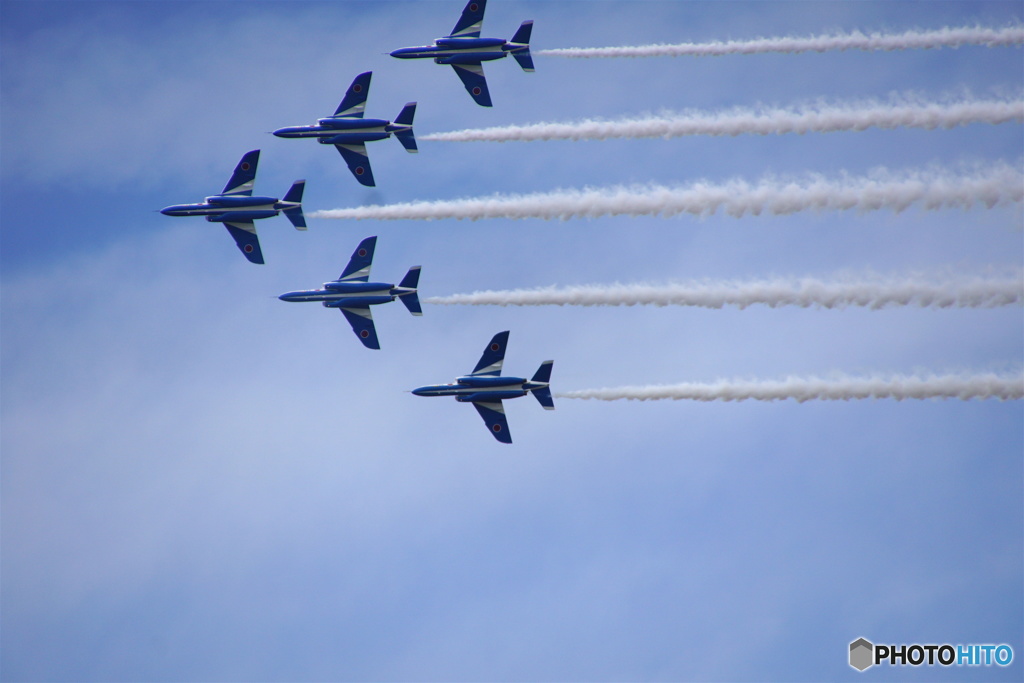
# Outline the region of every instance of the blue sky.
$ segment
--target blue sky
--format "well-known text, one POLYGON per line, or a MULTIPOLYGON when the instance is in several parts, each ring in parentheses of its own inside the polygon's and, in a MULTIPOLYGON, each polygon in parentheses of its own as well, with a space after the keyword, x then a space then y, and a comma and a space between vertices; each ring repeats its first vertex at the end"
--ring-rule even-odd
MULTIPOLYGON (((1024 222, 1019 204, 988 210, 802 213, 780 216, 394 222, 311 220, 308 233, 296 233, 282 216, 258 224, 266 266, 246 263, 221 226, 156 212, 221 190, 242 152, 263 149, 255 191, 279 197, 298 177, 307 179, 305 210, 618 184, 679 183, 1022 162, 1021 124, 807 135, 524 143, 424 143, 414 157, 390 140, 368 146, 378 188, 359 187, 335 153, 309 141, 277 139, 266 132, 331 114, 356 73, 374 71, 366 115, 393 118, 407 101, 418 101, 416 132, 685 110, 913 97, 1021 96, 1024 74, 1020 47, 585 61, 540 56, 529 75, 510 60, 485 65, 495 107, 477 108, 448 67, 391 59, 386 52, 446 34, 461 11, 461 2, 18 2, 0 1, 2 128, 0 265, 3 679, 87 681, 396 680, 794 680, 907 678, 1020 680, 1024 653, 1024 416, 1020 402, 906 401, 732 403, 557 401, 552 413, 528 399, 506 403, 514 446, 495 443, 470 407, 405 392, 470 371, 491 334, 512 330, 505 370, 522 375, 552 357, 554 389, 817 375, 1020 369, 1024 353, 1020 308, 941 310, 429 307, 416 319, 396 304, 374 309, 382 351, 364 350, 337 313, 275 298, 337 277, 359 239, 378 234, 374 279, 398 279, 410 265, 422 264, 421 295, 535 286, 858 273, 982 272, 1023 266, 1024 222), (1018 655, 1009 669, 853 670, 846 663, 848 644, 862 635, 875 643, 1009 643, 1018 655)), ((1019 23, 1020 2, 586 2, 492 2, 483 34, 508 38, 523 19, 535 19, 534 48, 626 45, 1019 23)))

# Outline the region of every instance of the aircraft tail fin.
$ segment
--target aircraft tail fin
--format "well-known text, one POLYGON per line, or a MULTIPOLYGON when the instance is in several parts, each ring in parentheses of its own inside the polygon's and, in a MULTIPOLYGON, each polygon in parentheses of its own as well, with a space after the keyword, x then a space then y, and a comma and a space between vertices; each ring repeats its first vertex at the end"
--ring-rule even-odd
POLYGON ((421 268, 420 266, 413 266, 407 273, 399 285, 399 287, 413 290, 405 293, 399 294, 399 298, 413 316, 422 316, 422 310, 417 291, 418 284, 421 268))
POLYGON ((535 71, 531 53, 530 54, 529 45, 533 24, 533 20, 528 20, 523 22, 510 41, 512 45, 511 53, 523 70, 527 72, 531 72, 535 71))
POLYGON ((307 228, 304 215, 301 207, 301 203, 304 190, 305 180, 299 180, 294 183, 288 191, 282 201, 300 204, 297 207, 284 210, 286 216, 297 230, 306 230, 307 228))
POLYGON ((395 131, 394 135, 406 150, 412 154, 418 151, 413 131, 411 127, 413 124, 413 120, 415 113, 417 104, 416 102, 407 103, 394 122, 395 124, 410 127, 402 130, 395 131))
MULTIPOLYGON (((545 410, 553 410, 554 406, 553 399, 550 387, 547 386, 540 389, 536 389, 532 393, 545 410)), ((553 361, 549 360, 543 362, 535 374, 531 381, 549 383, 553 364, 553 361)))

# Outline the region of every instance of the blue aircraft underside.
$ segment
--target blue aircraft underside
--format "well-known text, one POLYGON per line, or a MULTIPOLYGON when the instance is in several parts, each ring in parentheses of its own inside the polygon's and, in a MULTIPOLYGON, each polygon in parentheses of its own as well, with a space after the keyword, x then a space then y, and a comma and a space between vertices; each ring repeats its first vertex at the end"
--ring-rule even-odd
POLYGON ((330 299, 323 299, 323 306, 331 308, 364 308, 373 305, 388 303, 394 300, 395 296, 385 295, 377 296, 355 296, 330 299))
POLYGON ((251 262, 262 265, 264 261, 253 221, 273 217, 283 212, 296 229, 305 231, 306 225, 301 203, 305 184, 304 180, 295 181, 282 200, 273 197, 251 196, 259 159, 260 151, 254 150, 245 154, 237 165, 222 194, 206 197, 203 203, 174 205, 161 209, 162 214, 174 216, 204 216, 210 222, 223 222, 243 255, 251 262))
POLYGON ((367 348, 376 349, 380 347, 370 307, 400 299, 412 315, 422 315, 417 289, 420 270, 419 266, 411 267, 398 286, 388 283, 374 283, 368 282, 376 241, 376 236, 364 239, 355 250, 341 276, 335 281, 324 283, 323 289, 289 292, 278 296, 282 300, 292 302, 322 302, 323 307, 339 309, 348 321, 357 337, 367 348))
POLYGON ((357 281, 334 281, 323 284, 324 289, 333 292, 341 292, 349 294, 359 294, 372 292, 385 291, 391 292, 395 286, 391 284, 375 283, 357 281))
POLYGON ((471 65, 478 66, 485 61, 492 61, 503 58, 505 55, 502 51, 495 53, 458 53, 433 56, 435 63, 449 65, 459 65, 466 66, 471 65))
POLYGON ((206 219, 211 222, 250 222, 254 220, 275 217, 279 212, 276 210, 237 210, 228 212, 218 209, 217 213, 206 213, 206 219))
POLYGON ((502 401, 522 397, 531 392, 545 409, 555 409, 549 385, 553 361, 544 361, 530 380, 519 377, 500 376, 507 345, 509 331, 504 331, 495 335, 485 349, 473 372, 469 375, 456 378, 455 383, 420 387, 411 391, 416 396, 451 396, 461 403, 472 403, 495 438, 501 443, 512 443, 504 411, 502 401))
POLYGON ((377 132, 348 132, 339 134, 335 131, 322 133, 319 140, 323 144, 348 145, 360 145, 364 143, 386 139, 390 137, 391 133, 383 131, 377 132))
POLYGON ((471 403, 498 401, 526 396, 527 391, 523 390, 508 390, 506 391, 496 391, 478 392, 462 395, 458 395, 455 397, 458 402, 473 402, 471 403))
POLYGON ((462 50, 472 50, 470 49, 482 50, 495 47, 500 48, 504 47, 508 43, 504 39, 494 38, 447 37, 436 39, 433 44, 440 48, 452 48, 462 50))
POLYGON ((417 47, 400 48, 390 52, 391 56, 402 59, 433 59, 435 63, 453 66, 468 92, 477 104, 488 107, 492 105, 481 63, 503 58, 511 53, 523 70, 528 72, 535 70, 529 50, 529 43, 533 24, 532 20, 523 22, 510 41, 494 38, 479 38, 486 5, 486 0, 469 0, 458 22, 450 35, 434 40, 432 45, 417 47))
POLYGON ((393 134, 408 152, 417 152, 412 126, 416 106, 415 102, 407 103, 393 123, 383 119, 367 119, 363 118, 372 72, 365 72, 355 77, 333 116, 320 118, 315 125, 286 127, 275 130, 273 135, 284 138, 317 138, 319 143, 335 145, 354 177, 363 185, 373 187, 375 183, 364 143, 386 139, 393 134))
POLYGON ((521 385, 526 382, 526 378, 510 377, 474 376, 458 377, 456 381, 458 385, 476 388, 494 388, 512 385, 521 385))

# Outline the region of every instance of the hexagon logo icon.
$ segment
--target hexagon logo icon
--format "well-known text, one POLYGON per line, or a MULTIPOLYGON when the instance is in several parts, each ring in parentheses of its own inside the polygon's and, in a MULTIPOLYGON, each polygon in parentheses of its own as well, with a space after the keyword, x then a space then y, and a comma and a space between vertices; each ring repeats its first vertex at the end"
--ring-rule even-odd
POLYGON ((873 644, 862 637, 850 643, 849 649, 849 665, 859 671, 863 671, 873 665, 873 644))

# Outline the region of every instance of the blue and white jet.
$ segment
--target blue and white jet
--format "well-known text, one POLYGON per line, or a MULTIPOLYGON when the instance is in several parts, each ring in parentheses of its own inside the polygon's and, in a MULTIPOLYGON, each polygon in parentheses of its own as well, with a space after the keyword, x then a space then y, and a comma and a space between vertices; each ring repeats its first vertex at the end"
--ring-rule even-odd
POLYGON ((457 401, 472 403, 496 439, 503 443, 512 443, 502 401, 523 396, 531 392, 545 410, 554 410, 554 404, 549 384, 553 364, 551 360, 544 361, 530 380, 518 377, 500 376, 509 335, 507 330, 494 335, 471 374, 457 378, 453 384, 433 385, 417 388, 411 392, 419 396, 454 396, 457 401))
POLYGON ((533 72, 534 67, 529 45, 533 21, 524 21, 509 42, 499 38, 479 38, 487 0, 470 0, 450 35, 437 39, 430 46, 401 48, 390 52, 391 56, 402 59, 432 58, 437 64, 447 64, 452 66, 471 96, 479 105, 488 107, 492 105, 481 62, 501 59, 511 53, 524 71, 533 72))
POLYGON ((284 138, 316 138, 322 144, 331 144, 336 147, 358 182, 366 186, 374 187, 375 183, 365 147, 366 142, 386 139, 394 135, 408 152, 413 153, 418 151, 412 128, 416 107, 416 102, 407 103, 393 122, 387 120, 363 118, 372 72, 364 72, 355 78, 333 116, 318 119, 315 125, 286 127, 274 131, 273 135, 284 138))
POLYGON ((252 263, 263 264, 264 260, 254 224, 254 220, 276 216, 282 211, 297 230, 307 230, 301 204, 305 180, 295 181, 282 200, 273 197, 251 196, 261 150, 253 150, 243 156, 221 194, 206 197, 203 203, 173 205, 162 209, 161 213, 172 216, 205 216, 208 221, 223 223, 246 258, 252 263))
POLYGON ((337 280, 324 283, 322 289, 290 292, 280 295, 281 300, 292 302, 321 301, 324 307, 339 309, 347 319, 356 335, 365 346, 372 349, 381 349, 371 314, 370 306, 387 303, 399 298, 413 316, 422 316, 422 311, 417 291, 421 266, 411 267, 398 286, 387 283, 374 283, 368 282, 377 236, 373 236, 365 239, 359 244, 342 274, 337 280))

